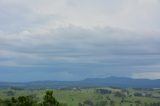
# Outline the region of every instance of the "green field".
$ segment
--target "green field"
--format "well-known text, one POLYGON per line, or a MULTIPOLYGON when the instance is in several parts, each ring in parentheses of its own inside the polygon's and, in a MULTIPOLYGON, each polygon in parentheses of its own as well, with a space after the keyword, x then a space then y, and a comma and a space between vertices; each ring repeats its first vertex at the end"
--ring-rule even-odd
MULTIPOLYGON (((53 91, 53 95, 59 102, 67 104, 67 106, 153 106, 160 106, 160 89, 136 89, 130 88, 124 89, 120 88, 109 87, 105 88, 76 88, 56 89, 49 89, 53 91)), ((11 97, 28 96, 32 98, 34 98, 35 101, 39 102, 43 101, 43 98, 47 89, 14 89, 8 88, 10 89, 1 89, 0 92, 0 97, 1 101, 10 99, 11 97)))

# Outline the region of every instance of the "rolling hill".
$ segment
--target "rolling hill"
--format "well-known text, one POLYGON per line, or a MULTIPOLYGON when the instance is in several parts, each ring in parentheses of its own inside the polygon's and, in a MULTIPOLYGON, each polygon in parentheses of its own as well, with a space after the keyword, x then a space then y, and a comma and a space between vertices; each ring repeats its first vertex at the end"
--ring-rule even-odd
POLYGON ((18 87, 27 88, 61 88, 78 87, 102 87, 113 86, 117 87, 132 88, 160 88, 160 79, 155 80, 143 79, 136 79, 121 77, 108 77, 106 78, 89 78, 84 80, 78 81, 38 81, 19 83, 21 82, 0 82, 0 88, 18 87))

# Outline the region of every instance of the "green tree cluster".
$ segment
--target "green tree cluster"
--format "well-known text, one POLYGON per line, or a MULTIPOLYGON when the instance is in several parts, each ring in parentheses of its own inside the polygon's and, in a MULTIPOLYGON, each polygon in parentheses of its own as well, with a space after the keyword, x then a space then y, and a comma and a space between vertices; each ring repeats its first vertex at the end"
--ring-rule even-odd
POLYGON ((68 106, 65 104, 61 103, 57 101, 53 95, 53 91, 46 91, 45 95, 42 102, 43 103, 39 103, 29 96, 22 96, 16 97, 18 98, 13 97, 9 100, 5 100, 5 101, 0 100, 1 104, 0 102, 0 106, 2 105, 3 106, 68 106))

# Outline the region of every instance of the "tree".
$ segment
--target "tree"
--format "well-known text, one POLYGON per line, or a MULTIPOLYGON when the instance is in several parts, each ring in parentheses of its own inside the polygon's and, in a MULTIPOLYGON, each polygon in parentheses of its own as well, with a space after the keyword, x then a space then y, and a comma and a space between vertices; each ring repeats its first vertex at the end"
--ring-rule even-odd
POLYGON ((89 106, 93 106, 94 105, 92 101, 90 100, 86 100, 82 103, 85 105, 89 106))
POLYGON ((42 104, 42 106, 60 106, 60 104, 53 96, 53 91, 47 91, 43 99, 44 100, 42 104))
POLYGON ((115 106, 115 103, 112 99, 110 102, 110 106, 115 106))
POLYGON ((12 97, 11 99, 11 103, 12 105, 10 106, 32 106, 33 104, 33 100, 31 99, 27 96, 20 96, 17 98, 12 97))

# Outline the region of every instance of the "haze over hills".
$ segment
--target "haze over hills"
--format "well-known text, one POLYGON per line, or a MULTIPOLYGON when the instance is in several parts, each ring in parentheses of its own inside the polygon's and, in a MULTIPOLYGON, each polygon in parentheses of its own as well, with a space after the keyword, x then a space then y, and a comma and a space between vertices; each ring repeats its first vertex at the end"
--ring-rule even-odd
POLYGON ((0 82, 0 88, 18 87, 27 88, 62 88, 79 87, 104 87, 111 86, 128 88, 160 88, 160 79, 155 80, 145 79, 135 79, 123 77, 108 77, 106 78, 89 78, 84 80, 78 81, 39 81, 27 82, 21 83, 23 82, 0 82))

